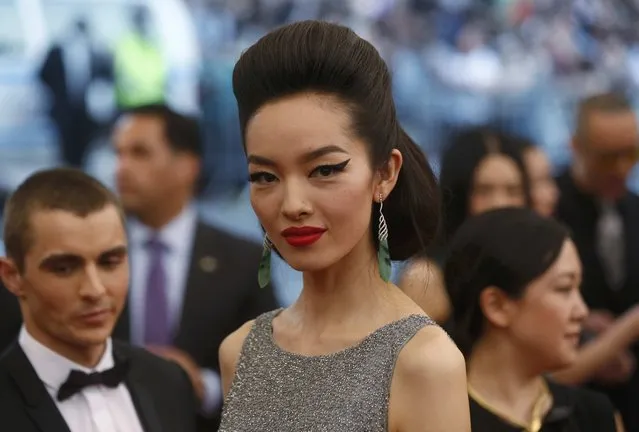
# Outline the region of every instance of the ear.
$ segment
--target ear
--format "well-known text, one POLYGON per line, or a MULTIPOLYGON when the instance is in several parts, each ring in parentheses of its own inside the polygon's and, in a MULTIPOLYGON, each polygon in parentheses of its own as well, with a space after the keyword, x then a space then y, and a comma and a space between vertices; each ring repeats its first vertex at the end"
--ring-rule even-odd
POLYGON ((515 301, 509 297, 507 295, 504 291, 496 287, 492 286, 484 289, 481 293, 479 299, 480 307, 486 320, 492 325, 499 328, 505 328, 509 326, 516 317, 516 308, 515 301))
POLYGON ((387 163, 378 171, 379 181, 374 191, 375 195, 373 198, 375 202, 379 200, 380 195, 385 199, 389 195, 396 185, 403 161, 403 157, 401 153, 398 149, 393 149, 387 163))
POLYGON ((5 257, 0 257, 0 276, 5 287, 8 290, 17 297, 20 298, 24 297, 24 293, 22 287, 22 276, 17 266, 13 260, 5 257))
POLYGON ((178 174, 181 178, 189 182, 194 183, 198 179, 200 173, 201 167, 200 159, 194 155, 189 153, 184 152, 177 157, 176 163, 177 167, 175 167, 178 174))

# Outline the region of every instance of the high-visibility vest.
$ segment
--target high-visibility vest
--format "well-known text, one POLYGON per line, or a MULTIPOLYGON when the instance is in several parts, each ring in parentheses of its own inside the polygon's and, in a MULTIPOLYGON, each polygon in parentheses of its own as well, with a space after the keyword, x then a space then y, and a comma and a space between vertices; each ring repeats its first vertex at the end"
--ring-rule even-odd
POLYGON ((159 48, 149 41, 137 34, 132 33, 124 37, 116 46, 114 58, 115 87, 117 107, 124 109, 147 104, 164 102, 167 72, 167 68, 159 48))

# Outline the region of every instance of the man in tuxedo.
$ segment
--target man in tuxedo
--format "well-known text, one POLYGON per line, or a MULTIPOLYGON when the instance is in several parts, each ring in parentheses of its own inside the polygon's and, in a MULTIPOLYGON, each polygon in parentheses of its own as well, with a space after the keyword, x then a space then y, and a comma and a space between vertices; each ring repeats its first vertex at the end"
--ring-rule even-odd
MULTIPOLYGON (((636 264, 639 259, 639 197, 627 189, 626 182, 639 157, 639 125, 631 103, 621 94, 605 93, 588 97, 579 103, 575 133, 572 142, 573 162, 557 179, 561 194, 555 216, 570 228, 584 268, 581 292, 592 313, 583 325, 592 337, 608 330, 614 323, 615 319, 639 303, 639 268, 636 264)), ((597 377, 597 389, 606 391, 624 418, 626 429, 635 432, 639 431, 639 412, 635 409, 639 403, 639 373, 633 370, 634 359, 639 353, 639 344, 635 343, 631 352, 619 357, 618 361, 601 371, 597 377)))
POLYGON ((0 358, 0 417, 3 430, 26 432, 172 432, 195 431, 196 407, 190 380, 179 366, 145 351, 111 339, 111 333, 125 302, 129 282, 128 249, 123 213, 114 195, 96 180, 79 171, 68 169, 54 169, 35 173, 18 187, 6 207, 4 232, 7 257, 0 260, 0 274, 7 289, 18 298, 23 322, 18 338, 0 358))
POLYGON ((206 224, 199 218, 193 201, 199 185, 202 150, 199 127, 195 120, 177 113, 163 105, 141 106, 122 115, 116 127, 113 140, 117 155, 117 186, 124 208, 130 214, 129 228, 132 274, 127 313, 123 315, 116 335, 126 338, 182 365, 190 377, 201 405, 198 431, 212 431, 218 428, 222 402, 218 349, 224 338, 248 320, 277 307, 272 288, 259 289, 256 275, 262 250, 259 246, 237 238, 206 224))

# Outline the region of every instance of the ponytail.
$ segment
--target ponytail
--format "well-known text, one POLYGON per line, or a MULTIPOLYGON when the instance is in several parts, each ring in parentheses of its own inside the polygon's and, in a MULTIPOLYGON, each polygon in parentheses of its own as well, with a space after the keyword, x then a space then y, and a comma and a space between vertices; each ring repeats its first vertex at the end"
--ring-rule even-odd
MULTIPOLYGON (((389 230, 389 249, 392 260, 405 260, 425 251, 435 237, 440 221, 440 196, 436 178, 430 166, 424 153, 400 125, 397 125, 396 148, 402 153, 403 162, 396 185, 384 204, 384 214, 389 230)), ((373 219, 378 220, 374 213, 373 219)), ((377 222, 372 225, 377 227, 377 222)))

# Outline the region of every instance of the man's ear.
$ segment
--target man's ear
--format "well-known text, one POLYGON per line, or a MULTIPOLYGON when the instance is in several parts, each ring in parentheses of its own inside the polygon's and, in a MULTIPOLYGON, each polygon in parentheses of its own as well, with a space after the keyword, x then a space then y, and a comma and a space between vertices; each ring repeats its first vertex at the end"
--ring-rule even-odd
POLYGON ((23 298, 24 294, 22 287, 22 275, 16 263, 12 259, 5 257, 0 257, 0 277, 6 289, 19 298, 23 298))

